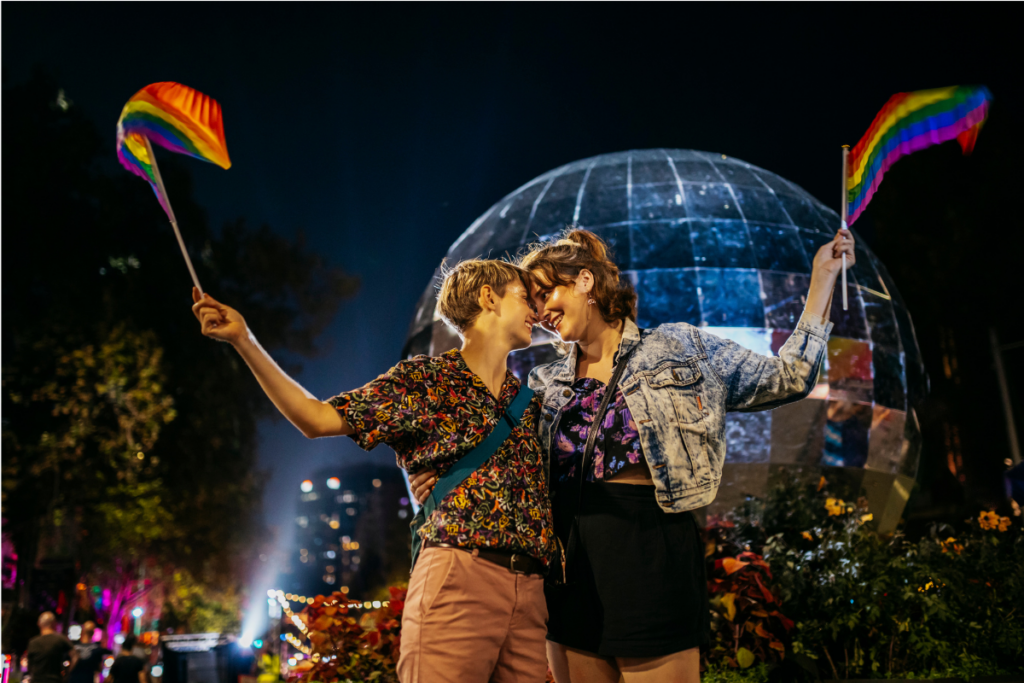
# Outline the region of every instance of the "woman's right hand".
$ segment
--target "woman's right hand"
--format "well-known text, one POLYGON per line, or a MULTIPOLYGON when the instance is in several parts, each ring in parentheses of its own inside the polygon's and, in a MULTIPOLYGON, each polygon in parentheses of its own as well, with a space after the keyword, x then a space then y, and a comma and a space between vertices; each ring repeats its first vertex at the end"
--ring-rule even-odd
POLYGON ((194 304, 192 308, 193 313, 200 322, 202 334, 211 338, 236 345, 242 340, 247 337, 248 329, 243 317, 237 310, 216 301, 207 293, 200 296, 198 288, 193 287, 192 294, 194 304))
POLYGON ((422 505, 431 492, 437 481, 437 474, 435 470, 430 469, 409 475, 410 488, 414 499, 418 505, 422 505))

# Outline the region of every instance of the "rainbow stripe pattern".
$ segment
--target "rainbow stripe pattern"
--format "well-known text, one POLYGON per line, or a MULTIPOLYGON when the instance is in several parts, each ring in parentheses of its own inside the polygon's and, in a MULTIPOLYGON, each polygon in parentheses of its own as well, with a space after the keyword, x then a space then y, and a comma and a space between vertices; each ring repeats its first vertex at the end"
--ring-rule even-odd
POLYGON ((146 145, 146 139, 171 151, 192 156, 228 169, 231 165, 226 146, 221 108, 215 100, 191 88, 175 82, 162 82, 149 85, 132 96, 124 107, 117 124, 117 157, 125 168, 150 182, 162 207, 171 216, 171 212, 154 168, 155 160, 151 158, 146 145))
POLYGON ((900 158, 930 146, 957 139, 965 155, 972 152, 979 131, 987 116, 992 97, 985 86, 954 86, 945 88, 894 94, 876 116, 869 129, 848 156, 847 180, 848 224, 852 225, 865 209, 875 194, 886 171, 900 158))

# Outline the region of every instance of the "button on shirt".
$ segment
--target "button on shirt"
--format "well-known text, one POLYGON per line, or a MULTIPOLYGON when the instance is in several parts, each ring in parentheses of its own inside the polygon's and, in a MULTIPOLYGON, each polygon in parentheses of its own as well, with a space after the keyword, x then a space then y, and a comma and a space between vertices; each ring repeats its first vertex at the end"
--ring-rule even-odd
MULTIPOLYGON (((496 400, 482 380, 468 368, 457 349, 435 357, 421 356, 404 361, 365 386, 329 400, 356 432, 351 436, 362 449, 369 450, 384 442, 395 450, 399 466, 412 473, 433 467, 440 477, 486 438, 520 389, 519 381, 508 370, 499 396, 496 400)), ((487 548, 526 553, 547 565, 556 548, 542 450, 535 435, 541 402, 535 396, 519 424, 493 456, 441 501, 420 532, 422 539, 469 548, 487 548)))

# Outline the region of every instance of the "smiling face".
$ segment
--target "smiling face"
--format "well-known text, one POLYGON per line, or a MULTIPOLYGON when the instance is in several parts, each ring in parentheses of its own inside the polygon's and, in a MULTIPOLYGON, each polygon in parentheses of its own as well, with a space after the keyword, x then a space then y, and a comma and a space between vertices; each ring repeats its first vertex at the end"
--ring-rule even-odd
POLYGON ((579 291, 578 283, 560 285, 554 284, 540 271, 531 271, 531 299, 543 326, 559 335, 563 342, 569 343, 579 341, 585 338, 589 324, 588 307, 588 294, 579 291))

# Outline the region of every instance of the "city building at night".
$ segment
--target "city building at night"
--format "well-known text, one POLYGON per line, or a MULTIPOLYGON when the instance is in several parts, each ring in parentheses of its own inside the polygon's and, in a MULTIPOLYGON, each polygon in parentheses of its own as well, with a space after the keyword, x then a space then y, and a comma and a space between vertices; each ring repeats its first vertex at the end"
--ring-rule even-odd
POLYGON ((412 513, 405 484, 398 467, 369 463, 327 468, 318 471, 311 478, 295 482, 299 493, 294 520, 294 539, 287 567, 281 577, 282 587, 292 593, 311 596, 341 590, 360 597, 382 586, 399 571, 407 574, 409 565, 408 526, 412 513))

